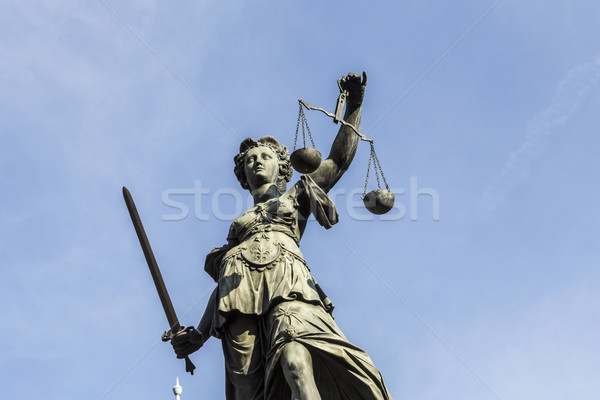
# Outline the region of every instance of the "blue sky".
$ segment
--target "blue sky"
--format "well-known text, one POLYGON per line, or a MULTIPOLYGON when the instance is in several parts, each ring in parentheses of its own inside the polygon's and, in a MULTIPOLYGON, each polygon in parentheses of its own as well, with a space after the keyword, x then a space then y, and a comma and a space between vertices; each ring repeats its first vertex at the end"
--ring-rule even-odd
MULTIPOLYGON (((494 1, 414 2, 202 2, 133 1, 125 3, 107 1, 4 2, 0 4, 0 89, 1 242, 2 357, 0 364, 1 398, 165 399, 178 376, 186 399, 224 399, 223 361, 218 340, 212 340, 192 358, 198 368, 195 376, 186 375, 167 344, 158 343, 166 322, 121 196, 124 184, 131 189, 182 324, 197 324, 214 283, 203 271, 204 254, 224 242, 230 221, 222 216, 237 213, 236 197, 246 199, 233 174, 233 161, 240 139, 270 134, 292 145, 299 98, 332 112, 337 94, 336 80, 348 71, 369 73, 361 130, 373 138, 388 182, 397 194, 398 207, 387 220, 371 217, 356 204, 363 186, 369 150, 363 142, 352 167, 335 188, 341 222, 328 232, 313 222, 303 239, 302 249, 314 275, 336 305, 335 318, 348 338, 369 352, 395 399, 597 399, 600 394, 600 337, 599 208, 600 47, 598 43, 600 3, 589 0, 571 2, 502 0, 473 28, 494 1), (190 192, 197 184, 210 192, 198 198, 186 193, 169 195, 189 208, 186 218, 169 218, 179 212, 162 201, 165 193, 190 192), (435 221, 432 197, 417 191, 437 192, 440 218, 435 221)), ((318 148, 325 154, 338 128, 321 113, 306 114, 318 148)))

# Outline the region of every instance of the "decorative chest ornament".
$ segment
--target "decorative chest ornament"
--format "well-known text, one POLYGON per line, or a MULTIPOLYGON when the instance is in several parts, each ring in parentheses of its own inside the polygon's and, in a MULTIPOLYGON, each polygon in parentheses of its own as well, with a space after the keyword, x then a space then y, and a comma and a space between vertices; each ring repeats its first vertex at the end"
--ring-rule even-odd
POLYGON ((252 267, 261 269, 271 264, 279 258, 281 254, 281 246, 278 242, 273 240, 267 232, 259 232, 242 247, 241 254, 244 260, 252 267))

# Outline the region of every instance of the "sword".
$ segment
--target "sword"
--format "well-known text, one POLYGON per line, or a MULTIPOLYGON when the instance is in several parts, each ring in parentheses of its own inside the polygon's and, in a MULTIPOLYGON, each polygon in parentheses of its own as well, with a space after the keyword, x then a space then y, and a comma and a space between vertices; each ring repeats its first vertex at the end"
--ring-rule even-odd
MULTIPOLYGON (((144 228, 129 190, 123 186, 123 196, 145 257, 162 305, 170 327, 169 331, 165 331, 161 337, 163 341, 170 341, 172 337, 176 335, 184 329, 179 322, 158 266, 147 237, 144 228)), ((193 374, 195 367, 187 355, 185 358, 186 372, 193 374)))

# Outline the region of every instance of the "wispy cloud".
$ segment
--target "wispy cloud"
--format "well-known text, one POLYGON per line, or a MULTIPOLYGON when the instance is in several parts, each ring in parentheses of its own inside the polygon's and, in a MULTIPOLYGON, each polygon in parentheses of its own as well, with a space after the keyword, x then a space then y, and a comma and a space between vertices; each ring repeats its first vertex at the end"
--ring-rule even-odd
POLYGON ((577 112, 599 80, 600 76, 600 56, 593 60, 576 66, 569 70, 565 77, 560 83, 555 94, 547 107, 542 111, 535 115, 527 126, 525 140, 519 148, 510 154, 508 160, 499 174, 488 184, 483 193, 483 207, 488 212, 493 211, 497 205, 503 202, 509 191, 518 180, 523 178, 527 175, 531 162, 542 153, 546 142, 555 128, 568 122, 577 112))

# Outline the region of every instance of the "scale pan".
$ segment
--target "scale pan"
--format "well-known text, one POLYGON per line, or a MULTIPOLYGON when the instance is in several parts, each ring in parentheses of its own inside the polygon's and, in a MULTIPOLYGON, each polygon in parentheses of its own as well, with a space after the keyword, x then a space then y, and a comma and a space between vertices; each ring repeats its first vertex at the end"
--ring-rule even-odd
POLYGON ((321 155, 319 151, 314 148, 302 148, 296 150, 291 154, 290 159, 292 165, 295 170, 303 174, 310 173, 314 172, 319 166, 321 162, 321 155))
POLYGON ((379 215, 384 214, 391 210, 394 204, 395 200, 395 196, 391 191, 383 189, 379 189, 369 192, 363 199, 364 204, 368 211, 374 214, 379 215))

